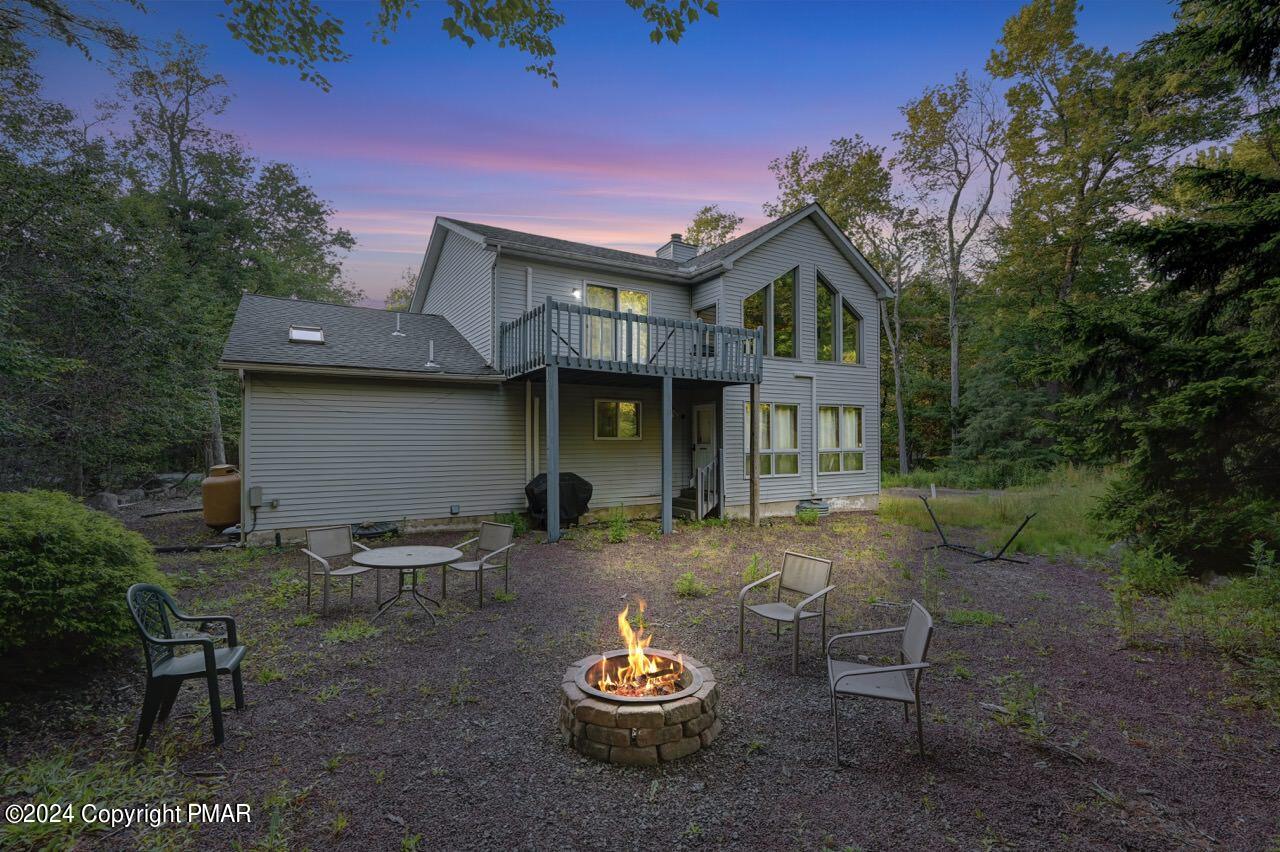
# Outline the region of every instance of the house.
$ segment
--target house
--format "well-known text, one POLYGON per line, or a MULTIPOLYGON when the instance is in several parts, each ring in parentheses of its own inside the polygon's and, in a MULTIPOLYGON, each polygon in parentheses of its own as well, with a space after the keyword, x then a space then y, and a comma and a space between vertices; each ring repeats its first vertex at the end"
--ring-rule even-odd
MULTIPOLYGON (((242 514, 250 541, 296 539, 306 526, 394 519, 412 529, 466 523, 525 508, 524 485, 537 474, 571 471, 593 483, 592 510, 651 511, 669 531, 672 516, 791 514, 802 500, 823 500, 834 510, 875 508, 879 492, 879 300, 891 294, 886 283, 816 203, 703 253, 674 234, 652 257, 441 217, 435 222, 408 313, 244 295, 219 364, 240 374, 243 388, 242 514), (752 429, 746 411, 755 399, 759 477, 752 477, 752 429)), ((553 512, 551 538, 560 534, 553 512)))

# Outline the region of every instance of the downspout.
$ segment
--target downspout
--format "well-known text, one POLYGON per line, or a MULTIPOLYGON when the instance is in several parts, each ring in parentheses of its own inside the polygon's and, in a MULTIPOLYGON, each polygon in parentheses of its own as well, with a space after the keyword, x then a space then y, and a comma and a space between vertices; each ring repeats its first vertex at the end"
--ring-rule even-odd
MULTIPOLYGON (((249 475, 246 466, 247 453, 246 448, 249 432, 249 379, 244 369, 237 370, 241 382, 242 402, 240 439, 239 444, 239 469, 241 477, 240 498, 240 531, 239 542, 242 547, 247 545, 247 533, 245 529, 245 522, 248 506, 249 475)), ((254 517, 254 527, 256 530, 256 511, 254 517)))
POLYGON ((818 412, 816 382, 816 375, 808 372, 796 372, 795 378, 808 378, 810 386, 811 446, 811 481, 812 497, 819 497, 818 482, 818 412))
MULTIPOLYGON (((537 451, 537 444, 533 437, 536 426, 533 408, 533 392, 531 379, 525 379, 525 439, 526 483, 534 478, 535 462, 534 455, 537 451)), ((526 312, 532 310, 533 304, 533 274, 532 267, 525 266, 526 312)))
POLYGON ((498 287, 498 272, 501 250, 501 245, 495 247, 493 263, 491 268, 490 317, 490 327, 489 362, 492 367, 497 359, 496 354, 500 349, 498 338, 498 307, 497 303, 498 287))

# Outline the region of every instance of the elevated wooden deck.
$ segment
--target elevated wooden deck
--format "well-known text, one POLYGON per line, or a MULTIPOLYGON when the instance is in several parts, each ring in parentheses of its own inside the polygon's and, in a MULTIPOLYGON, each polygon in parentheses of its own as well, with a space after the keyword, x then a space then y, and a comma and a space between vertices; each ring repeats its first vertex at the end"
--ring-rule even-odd
POLYGON ((500 326, 498 368, 510 379, 552 366, 607 373, 713 381, 727 384, 760 383, 763 365, 763 332, 682 319, 634 314, 553 301, 550 297, 545 303, 500 326))

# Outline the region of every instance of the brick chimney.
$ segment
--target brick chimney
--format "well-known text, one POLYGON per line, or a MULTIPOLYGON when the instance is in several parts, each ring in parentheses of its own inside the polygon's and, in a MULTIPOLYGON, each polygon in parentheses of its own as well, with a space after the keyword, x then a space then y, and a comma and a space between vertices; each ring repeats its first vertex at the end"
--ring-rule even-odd
POLYGON ((681 234, 675 233, 670 235, 670 240, 657 250, 656 254, 659 258, 671 260, 682 263, 692 259, 698 254, 698 247, 683 241, 681 234))

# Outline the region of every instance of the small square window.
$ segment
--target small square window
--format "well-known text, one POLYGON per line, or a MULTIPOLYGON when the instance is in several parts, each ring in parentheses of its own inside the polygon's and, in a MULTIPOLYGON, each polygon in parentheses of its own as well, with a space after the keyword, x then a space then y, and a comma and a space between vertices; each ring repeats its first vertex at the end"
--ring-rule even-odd
POLYGON ((641 436, 641 403, 637 400, 595 400, 595 439, 600 440, 639 440, 641 436))
POLYGON ((325 343, 324 332, 321 327, 291 325, 289 328, 289 341, 296 343, 321 344, 325 343))

